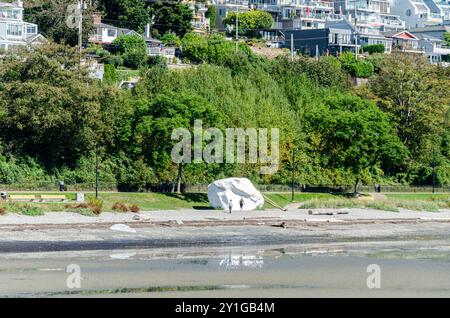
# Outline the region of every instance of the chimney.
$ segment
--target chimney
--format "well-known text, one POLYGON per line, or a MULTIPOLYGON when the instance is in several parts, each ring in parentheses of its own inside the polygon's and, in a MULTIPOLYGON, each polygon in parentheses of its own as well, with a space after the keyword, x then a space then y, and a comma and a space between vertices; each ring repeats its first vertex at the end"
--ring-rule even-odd
POLYGON ((23 1, 19 0, 17 0, 16 3, 17 7, 23 8, 23 1))
POLYGON ((145 28, 145 36, 146 38, 150 38, 150 24, 148 23, 145 28))
POLYGON ((101 24, 102 20, 101 15, 97 13, 93 14, 93 24, 96 25, 101 24))

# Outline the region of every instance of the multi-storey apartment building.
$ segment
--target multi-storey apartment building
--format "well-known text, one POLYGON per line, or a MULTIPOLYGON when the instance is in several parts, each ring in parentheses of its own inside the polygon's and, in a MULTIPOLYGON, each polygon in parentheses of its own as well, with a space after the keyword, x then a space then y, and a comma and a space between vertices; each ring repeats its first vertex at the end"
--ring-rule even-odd
POLYGON ((325 27, 325 21, 334 18, 334 6, 332 0, 251 0, 249 1, 251 8, 267 11, 272 14, 275 22, 273 29, 317 29, 325 27))
POLYGON ((392 11, 401 17, 401 19, 405 21, 407 28, 413 28, 424 27, 428 25, 432 25, 441 24, 445 21, 450 21, 450 2, 447 0, 391 0, 392 11))
POLYGON ((211 3, 215 5, 217 14, 216 25, 219 29, 225 29, 221 21, 230 11, 237 12, 244 12, 252 9, 256 9, 266 11, 272 15, 274 22, 272 29, 276 30, 289 29, 311 29, 324 28, 326 20, 332 18, 334 14, 334 8, 332 0, 212 0, 211 3))
POLYGON ((10 3, 0 2, 0 50, 7 50, 17 46, 21 46, 44 43, 46 40, 43 36, 38 33, 38 25, 26 22, 25 22, 23 18, 24 9, 22 1, 15 1, 17 2, 10 3))
POLYGON ((334 2, 336 10, 338 13, 346 15, 348 19, 355 23, 359 32, 366 33, 376 33, 381 32, 401 30, 405 28, 405 24, 403 20, 401 20, 400 16, 392 14, 390 0, 335 0, 334 2))

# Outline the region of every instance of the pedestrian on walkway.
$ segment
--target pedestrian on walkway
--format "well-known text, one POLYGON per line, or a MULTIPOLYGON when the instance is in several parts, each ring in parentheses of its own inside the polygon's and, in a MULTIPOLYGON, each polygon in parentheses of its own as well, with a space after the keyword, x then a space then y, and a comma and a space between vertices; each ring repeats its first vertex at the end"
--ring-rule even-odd
POLYGON ((240 201, 239 202, 241 212, 243 210, 244 202, 243 198, 241 197, 240 201))
POLYGON ((230 215, 232 212, 233 204, 231 198, 229 201, 229 206, 228 204, 229 210, 230 215))

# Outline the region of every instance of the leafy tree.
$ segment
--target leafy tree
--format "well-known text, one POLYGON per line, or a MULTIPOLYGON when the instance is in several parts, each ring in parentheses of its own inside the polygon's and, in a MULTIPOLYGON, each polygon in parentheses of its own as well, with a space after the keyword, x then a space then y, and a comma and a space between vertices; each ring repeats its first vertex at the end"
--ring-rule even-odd
POLYGON ((339 60, 342 64, 342 68, 347 71, 351 75, 357 77, 363 78, 367 78, 373 75, 374 71, 374 66, 370 61, 362 60, 361 59, 357 60, 354 54, 350 52, 347 52, 340 55, 339 60))
POLYGON ((441 69, 428 63, 425 57, 400 54, 393 54, 386 57, 379 74, 372 79, 369 84, 371 92, 379 107, 387 113, 391 115, 396 125, 399 138, 411 152, 411 159, 406 163, 409 177, 407 182, 423 180, 418 170, 424 171, 422 165, 431 166, 430 155, 433 145, 437 144, 446 130, 445 121, 446 115, 449 109, 450 95, 448 88, 450 84, 449 79, 441 69))
POLYGON ((153 2, 149 4, 150 14, 154 17, 152 26, 160 32, 158 33, 163 35, 169 31, 175 32, 178 36, 183 37, 187 33, 192 30, 191 22, 193 17, 193 13, 187 4, 183 3, 178 0, 172 1, 170 3, 164 2, 153 2))
POLYGON ((6 70, 0 72, 0 80, 4 83, 0 95, 0 109, 4 112, 1 121, 1 133, 6 143, 6 150, 14 154, 23 155, 31 154, 37 159, 48 167, 53 167, 65 165, 72 165, 82 156, 91 150, 102 135, 100 131, 101 124, 100 105, 99 99, 102 94, 95 82, 86 86, 87 76, 79 73, 79 59, 75 50, 62 46, 53 45, 38 47, 32 52, 22 51, 11 57, 5 65, 6 70))
POLYGON ((338 96, 325 101, 324 105, 313 110, 307 114, 308 123, 318 139, 316 143, 319 151, 328 158, 328 165, 350 169, 355 177, 354 193, 358 194, 358 187, 364 170, 372 169, 379 165, 389 165, 398 164, 407 154, 406 149, 394 132, 388 116, 378 109, 375 104, 350 95, 338 96))
POLYGON ((238 17, 238 33, 244 35, 257 36, 259 30, 263 30, 270 29, 272 25, 273 21, 272 17, 269 12, 258 10, 252 10, 242 13, 230 12, 227 17, 223 19, 223 24, 232 28, 235 28, 236 22, 236 14, 238 17))
POLYGON ((178 94, 171 93, 157 95, 154 100, 148 103, 140 105, 135 137, 142 146, 143 152, 146 162, 155 169, 158 178, 169 181, 171 180, 172 176, 171 172, 177 171, 178 187, 178 192, 182 175, 183 163, 180 163, 176 169, 171 159, 171 151, 175 143, 171 139, 172 130, 179 128, 186 128, 192 131, 194 124, 194 120, 203 120, 205 125, 218 124, 219 118, 219 113, 208 104, 206 100, 191 93, 186 93, 178 94))
POLYGON ((450 32, 446 32, 445 34, 444 32, 444 39, 448 46, 449 45, 450 47, 450 32))
MULTIPOLYGON (((33 23, 38 24, 40 33, 58 43, 74 46, 78 45, 78 28, 69 28, 66 21, 68 13, 67 12, 68 7, 74 4, 74 1, 70 0, 49 0, 37 2, 28 6, 25 11, 27 21, 33 23)), ((84 13, 83 26, 83 43, 87 43, 88 35, 92 29, 92 15, 97 9, 94 1, 91 6, 88 7, 84 13)))
POLYGON ((206 13, 206 17, 210 19, 210 28, 212 29, 216 29, 216 21, 217 19, 216 14, 217 16, 216 10, 216 6, 214 5, 208 5, 208 9, 206 13))
POLYGON ((160 39, 164 45, 172 47, 178 47, 181 45, 181 41, 179 37, 177 36, 175 32, 169 31, 168 31, 160 39))
POLYGON ((136 69, 142 66, 146 63, 147 55, 146 45, 145 41, 142 36, 136 35, 122 35, 114 40, 113 44, 118 52, 122 57, 124 61, 124 65, 128 67, 136 69))
POLYGON ((113 84, 117 82, 118 80, 118 75, 114 66, 114 65, 109 64, 105 64, 104 69, 104 81, 109 84, 113 84))
POLYGON ((131 29, 143 34, 146 25, 152 20, 145 0, 100 0, 100 7, 106 14, 104 19, 114 25, 119 27, 131 29))

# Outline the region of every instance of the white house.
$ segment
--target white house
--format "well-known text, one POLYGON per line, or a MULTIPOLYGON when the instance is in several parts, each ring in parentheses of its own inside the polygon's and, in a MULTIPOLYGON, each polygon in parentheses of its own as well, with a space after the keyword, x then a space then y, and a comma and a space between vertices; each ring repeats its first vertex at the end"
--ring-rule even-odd
POLYGON ((424 27, 428 25, 433 25, 440 24, 444 21, 450 19, 450 5, 448 2, 441 0, 391 0, 391 11, 395 14, 399 15, 401 19, 405 21, 407 29, 424 27))
POLYGON ((143 36, 133 30, 122 28, 117 27, 103 23, 100 15, 93 15, 93 32, 89 36, 89 42, 104 45, 108 45, 112 44, 117 37, 124 35, 136 35, 143 36))
POLYGON ((47 41, 43 36, 38 33, 38 25, 26 22, 23 19, 23 15, 24 9, 22 1, 15 1, 17 2, 10 3, 0 2, 0 50, 7 50, 18 46, 22 46, 46 43, 47 41))

